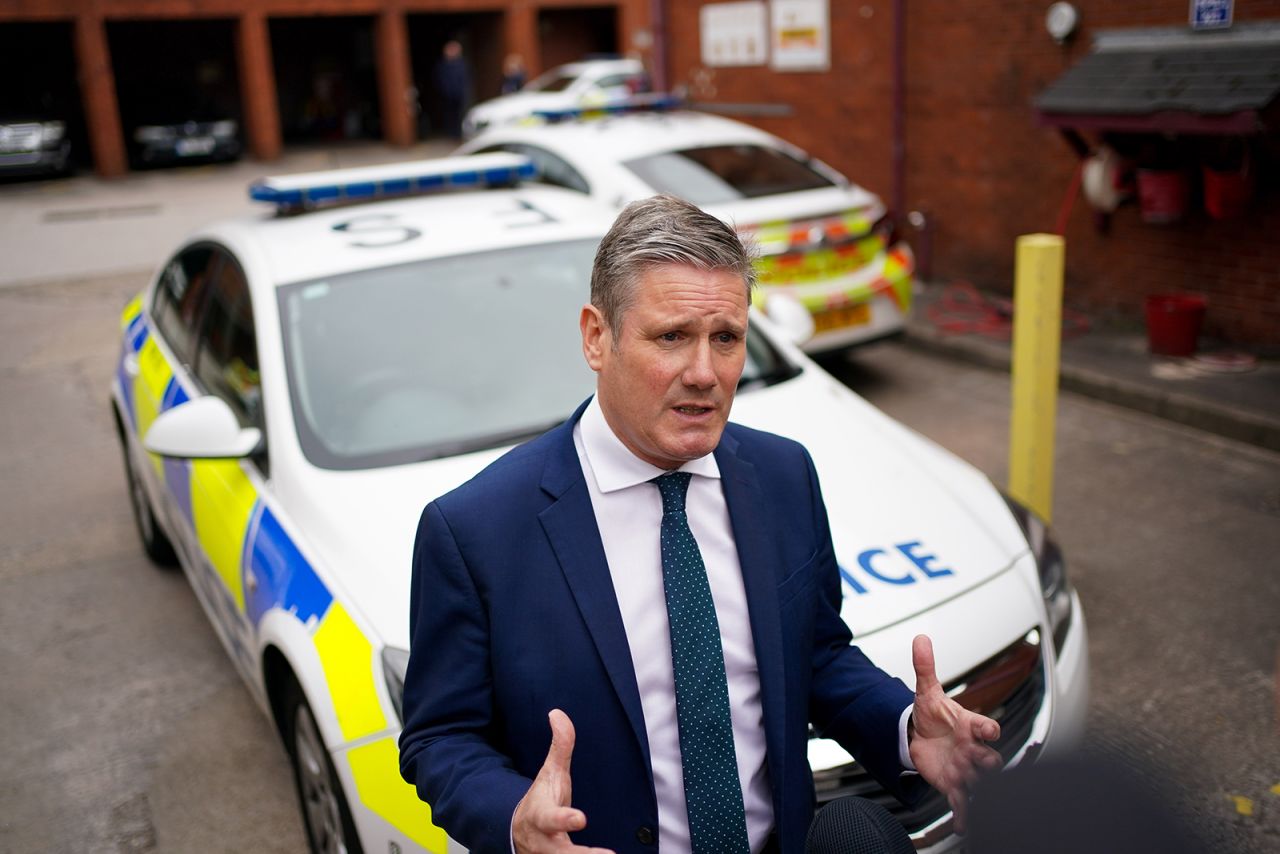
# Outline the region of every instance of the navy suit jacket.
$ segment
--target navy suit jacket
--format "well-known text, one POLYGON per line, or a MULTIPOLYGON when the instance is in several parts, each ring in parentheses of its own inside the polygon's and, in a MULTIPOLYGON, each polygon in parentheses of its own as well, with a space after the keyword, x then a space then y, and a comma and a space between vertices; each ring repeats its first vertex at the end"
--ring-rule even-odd
MULTIPOLYGON (((659 821, 645 726, 628 643, 572 432, 585 404, 568 422, 503 456, 467 483, 426 506, 414 548, 411 602, 411 653, 404 689, 404 726, 400 741, 402 774, 432 808, 434 821, 473 851, 509 852, 509 828, 514 809, 545 760, 551 738, 546 714, 555 707, 566 711, 577 729, 572 768, 573 804, 587 815, 587 828, 573 835, 574 842, 628 852, 654 852, 659 821)), ((897 723, 914 696, 904 684, 875 667, 855 646, 838 612, 842 593, 824 504, 810 456, 797 442, 730 423, 715 453, 742 568, 761 686, 767 762, 778 838, 782 852, 800 852, 812 817, 814 798, 807 756, 808 724, 844 745, 885 786, 901 796, 897 723)))

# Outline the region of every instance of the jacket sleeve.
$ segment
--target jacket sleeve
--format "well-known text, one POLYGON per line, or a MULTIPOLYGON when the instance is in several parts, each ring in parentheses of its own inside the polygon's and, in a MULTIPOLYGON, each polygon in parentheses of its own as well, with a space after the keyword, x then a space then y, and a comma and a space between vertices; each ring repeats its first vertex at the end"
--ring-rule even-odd
POLYGON ((812 681, 810 687, 810 717, 819 735, 836 740, 889 792, 908 804, 920 797, 923 783, 917 776, 901 777, 904 771, 899 754, 899 723, 903 712, 914 700, 914 694, 903 682, 879 669, 853 642, 852 633, 840 615, 842 595, 828 517, 813 462, 805 450, 814 517, 813 521, 818 553, 813 563, 819 588, 815 604, 812 681))
POLYGON ((431 806, 433 821, 474 852, 510 852, 510 822, 516 806, 532 782, 515 771, 510 760, 495 744, 496 725, 490 661, 489 620, 477 587, 441 509, 433 502, 423 511, 414 548, 410 602, 410 656, 404 685, 403 706, 404 726, 400 738, 400 762, 403 779, 416 786, 420 798, 431 806))

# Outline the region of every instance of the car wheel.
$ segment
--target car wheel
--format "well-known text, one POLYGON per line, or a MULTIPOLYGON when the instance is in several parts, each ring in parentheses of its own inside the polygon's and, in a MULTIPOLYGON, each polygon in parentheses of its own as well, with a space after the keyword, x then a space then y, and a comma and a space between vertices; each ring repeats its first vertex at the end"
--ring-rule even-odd
POLYGON ((145 552, 150 560, 158 566, 170 567, 176 564, 176 555, 172 543, 159 526, 140 474, 136 471, 134 459, 128 447, 127 439, 121 434, 121 442, 130 500, 137 531, 145 552))
POLYGON ((285 704, 287 743, 310 850, 314 854, 360 854, 362 850, 342 788, 308 704, 295 684, 285 704))

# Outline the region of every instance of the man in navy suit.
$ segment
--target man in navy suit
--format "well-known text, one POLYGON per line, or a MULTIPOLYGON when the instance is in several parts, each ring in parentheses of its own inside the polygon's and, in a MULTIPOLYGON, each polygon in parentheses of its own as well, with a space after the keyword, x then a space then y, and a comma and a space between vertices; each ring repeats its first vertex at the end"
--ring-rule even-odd
POLYGON ((923 779, 945 793, 962 823, 967 787, 980 770, 999 767, 999 756, 983 743, 998 737, 998 725, 953 703, 937 683, 928 638, 915 640, 916 693, 878 669, 858 650, 839 614, 841 595, 826 511, 809 453, 795 442, 727 422, 744 361, 753 260, 731 228, 684 201, 661 196, 628 205, 600 245, 580 323, 584 356, 597 375, 597 393, 564 424, 505 455, 471 481, 426 506, 415 543, 411 603, 411 655, 405 682, 401 768, 448 834, 475 851, 693 851, 705 854, 801 851, 815 803, 807 754, 808 726, 844 745, 887 789, 909 800, 923 779))

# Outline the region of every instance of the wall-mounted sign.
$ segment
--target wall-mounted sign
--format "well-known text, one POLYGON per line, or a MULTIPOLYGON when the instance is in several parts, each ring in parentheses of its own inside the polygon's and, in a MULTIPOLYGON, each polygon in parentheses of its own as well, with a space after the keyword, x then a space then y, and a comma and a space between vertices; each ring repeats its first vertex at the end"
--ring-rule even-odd
POLYGON ((771 65, 777 71, 824 71, 830 68, 830 40, 828 6, 828 0, 773 0, 771 7, 772 18, 771 65))
POLYGON ((751 2, 733 2, 704 5, 700 10, 700 30, 702 65, 709 67, 720 67, 762 65, 766 62, 768 45, 766 9, 763 0, 751 0, 751 2))
POLYGON ((1233 0, 1191 0, 1189 17, 1191 29, 1219 29, 1231 27, 1233 16, 1233 0))

